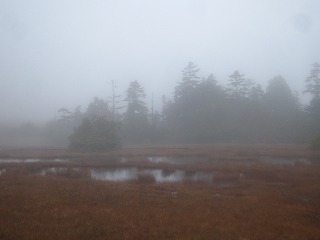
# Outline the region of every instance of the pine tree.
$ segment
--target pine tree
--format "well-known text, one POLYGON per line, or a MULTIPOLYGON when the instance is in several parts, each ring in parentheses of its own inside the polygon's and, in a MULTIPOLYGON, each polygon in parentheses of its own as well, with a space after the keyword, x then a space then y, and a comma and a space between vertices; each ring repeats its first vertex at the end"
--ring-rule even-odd
POLYGON ((316 63, 315 62, 309 76, 305 81, 306 81, 306 88, 303 93, 307 93, 311 94, 313 99, 320 100, 320 64, 316 63))
POLYGON ((178 86, 175 89, 175 95, 174 93, 175 100, 179 100, 177 99, 184 97, 188 97, 192 91, 193 90, 199 85, 199 81, 200 77, 198 75, 200 69, 192 62, 189 62, 187 66, 182 70, 182 82, 180 82, 178 86))
POLYGON ((251 100, 259 104, 261 104, 264 98, 265 93, 264 92, 260 84, 258 84, 256 85, 251 88, 250 97, 251 100))
POLYGON ((306 87, 304 91, 304 93, 308 93, 312 96, 311 100, 309 104, 306 108, 306 112, 307 112, 310 118, 311 123, 310 121, 311 130, 312 134, 319 135, 320 135, 320 124, 319 126, 320 118, 320 64, 316 63, 314 63, 311 71, 310 74, 305 81, 306 83, 306 87))
POLYGON ((144 90, 137 80, 132 82, 130 82, 129 86, 126 92, 126 99, 124 99, 128 102, 127 109, 124 115, 125 134, 128 140, 128 141, 132 141, 139 142, 144 141, 146 136, 146 131, 148 128, 148 110, 144 101, 145 95, 146 97, 144 90))
POLYGON ((134 82, 130 82, 129 87, 126 92, 126 97, 125 101, 129 102, 128 103, 127 110, 127 115, 129 114, 147 115, 147 109, 144 99, 146 96, 144 90, 138 81, 132 81, 134 82))
POLYGON ((227 90, 230 92, 231 97, 236 98, 242 97, 244 96, 243 87, 245 85, 246 79, 244 78, 244 74, 240 74, 239 71, 234 71, 234 73, 233 74, 229 76, 229 84, 227 84, 231 87, 227 90))

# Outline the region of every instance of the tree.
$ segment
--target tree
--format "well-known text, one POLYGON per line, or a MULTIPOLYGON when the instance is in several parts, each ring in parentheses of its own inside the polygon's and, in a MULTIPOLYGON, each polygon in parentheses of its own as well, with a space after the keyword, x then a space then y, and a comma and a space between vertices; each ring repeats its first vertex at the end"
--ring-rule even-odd
POLYGON ((51 144, 57 147, 67 147, 69 143, 69 136, 71 135, 75 128, 79 126, 85 114, 81 112, 81 107, 79 106, 72 111, 68 110, 69 109, 63 108, 59 109, 58 112, 60 114, 59 118, 48 121, 44 127, 44 132, 51 144))
POLYGON ((225 93, 222 89, 218 84, 213 74, 210 74, 207 78, 203 78, 196 89, 193 98, 193 108, 190 112, 189 118, 193 120, 189 122, 188 127, 191 130, 185 130, 193 132, 191 135, 194 141, 201 142, 208 142, 217 141, 222 135, 224 122, 223 118, 225 117, 224 110, 226 102, 226 98, 225 93))
POLYGON ((57 111, 61 114, 60 118, 66 120, 71 120, 73 117, 73 113, 69 111, 69 110, 65 108, 62 108, 57 111))
POLYGON ((266 89, 266 93, 264 103, 264 108, 266 115, 265 120, 265 124, 264 128, 265 134, 270 142, 294 142, 298 141, 303 131, 300 124, 301 114, 298 103, 297 98, 293 93, 286 81, 283 77, 279 75, 270 80, 266 89))
POLYGON ((88 106, 85 114, 87 118, 92 119, 99 118, 97 117, 110 118, 111 120, 111 114, 109 110, 108 103, 102 99, 97 97, 95 97, 91 103, 88 106))
POLYGON ((147 117, 147 112, 148 112, 144 99, 146 96, 144 90, 138 81, 134 81, 129 84, 129 87, 126 92, 126 97, 125 101, 127 101, 128 102, 126 114, 126 118, 131 118, 129 117, 133 116, 147 117))
POLYGON ((176 97, 174 102, 168 102, 165 106, 165 114, 169 131, 171 136, 175 136, 178 141, 189 142, 206 142, 215 141, 220 136, 222 117, 221 110, 225 101, 225 95, 220 86, 217 85, 217 81, 212 73, 207 77, 202 78, 202 81, 198 80, 199 77, 195 74, 199 69, 189 64, 182 72, 191 72, 190 78, 187 78, 185 73, 183 76, 183 81, 175 88, 181 91, 179 97, 176 97), (195 71, 187 70, 189 65, 194 67, 195 71), (194 79, 193 84, 189 83, 188 79, 194 79))
POLYGON ((238 98, 242 96, 243 96, 242 87, 246 81, 244 77, 244 74, 240 74, 239 71, 233 71, 235 72, 231 75, 229 75, 229 84, 227 84, 231 87, 227 90, 229 90, 230 94, 233 98, 238 98))
MULTIPOLYGON (((90 103, 87 108, 85 112, 81 112, 81 106, 76 107, 74 111, 70 111, 62 107, 58 112, 61 114, 60 119, 52 121, 46 125, 46 131, 54 143, 55 144, 62 144, 66 146, 68 145, 68 138, 69 140, 69 145, 73 148, 78 148, 83 145, 85 150, 90 148, 83 142, 89 141, 91 145, 92 150, 97 147, 93 145, 103 145, 100 143, 96 143, 88 138, 86 141, 84 133, 81 135, 85 128, 90 136, 91 133, 87 123, 93 124, 98 119, 105 119, 106 122, 108 118, 111 121, 111 113, 108 107, 108 103, 101 98, 95 97, 90 103), (81 142, 81 144, 77 144, 76 142, 81 142)), ((101 133, 103 133, 104 129, 101 129, 101 133)))
POLYGON ((310 74, 305 81, 306 82, 306 86, 304 92, 304 93, 308 93, 311 94, 313 99, 320 100, 320 64, 316 63, 314 63, 311 71, 310 74))
POLYGON ((309 75, 305 81, 306 82, 306 86, 304 92, 304 93, 308 93, 311 95, 311 99, 309 104, 307 105, 305 110, 308 115, 309 124, 310 128, 309 130, 312 137, 319 136, 320 134, 320 124, 319 126, 320 118, 320 64, 316 63, 314 63, 311 71, 309 75))
POLYGON ((249 98, 251 97, 252 89, 256 87, 258 88, 258 90, 260 93, 261 95, 261 91, 259 90, 262 90, 261 86, 258 84, 259 85, 255 86, 255 81, 251 79, 246 79, 243 85, 241 90, 244 97, 249 98))
POLYGON ((296 96, 293 93, 286 81, 283 77, 279 75, 270 80, 266 89, 266 93, 265 98, 266 107, 271 110, 274 114, 285 114, 289 112, 293 112, 298 110, 298 104, 296 96))
POLYGON ((119 113, 118 115, 118 110, 119 110, 125 107, 123 106, 119 106, 121 95, 118 95, 116 92, 116 86, 114 81, 112 80, 111 82, 112 90, 111 102, 112 106, 112 120, 114 121, 118 120, 119 122, 121 118, 120 115, 119 113))
POLYGON ((118 127, 116 123, 105 118, 101 116, 99 116, 93 119, 84 118, 81 123, 79 127, 75 128, 73 134, 69 137, 70 143, 69 147, 72 149, 82 150, 97 151, 102 151, 115 149, 120 146, 120 138, 118 132, 118 127))
POLYGON ((312 96, 311 100, 309 104, 306 108, 307 112, 311 115, 311 117, 317 121, 320 121, 320 64, 316 63, 313 64, 313 68, 311 71, 309 76, 306 80, 306 87, 304 91, 304 93, 308 93, 312 96))
POLYGON ((174 96, 176 101, 177 99, 184 97, 188 97, 191 92, 199 85, 199 81, 200 77, 198 75, 199 70, 200 70, 193 62, 189 62, 187 66, 182 70, 182 82, 179 83, 177 87, 176 85, 174 96))
POLYGON ((262 103, 265 95, 265 93, 262 88, 260 84, 258 84, 254 86, 251 89, 250 95, 250 99, 254 102, 260 104, 262 103))
POLYGON ((129 86, 126 92, 126 101, 128 102, 127 109, 124 115, 124 119, 125 133, 129 141, 143 141, 146 137, 146 131, 148 127, 148 110, 144 101, 145 95, 146 97, 144 90, 137 80, 132 82, 130 82, 129 86))

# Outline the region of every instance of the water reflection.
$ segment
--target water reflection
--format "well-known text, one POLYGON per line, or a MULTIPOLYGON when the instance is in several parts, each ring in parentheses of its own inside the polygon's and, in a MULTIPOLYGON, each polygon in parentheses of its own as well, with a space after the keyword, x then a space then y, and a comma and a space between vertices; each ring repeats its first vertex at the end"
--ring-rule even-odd
POLYGON ((147 158, 148 160, 149 161, 155 163, 161 163, 180 164, 192 164, 197 163, 206 162, 209 160, 205 157, 197 156, 186 156, 182 157, 172 156, 151 156, 147 158))
POLYGON ((0 159, 0 163, 29 163, 40 162, 40 159, 0 159))
POLYGON ((58 158, 54 159, 43 159, 35 158, 19 159, 15 159, 12 158, 8 159, 0 159, 0 163, 34 163, 43 161, 58 162, 65 162, 69 160, 67 159, 62 159, 58 158))
POLYGON ((115 168, 113 169, 91 169, 90 174, 91 178, 96 180, 115 181, 126 181, 135 179, 138 173, 138 172, 137 168, 115 168))
POLYGON ((65 174, 71 171, 80 171, 80 168, 75 168, 59 167, 51 167, 49 168, 45 168, 41 169, 40 173, 39 174, 44 176, 48 174, 65 174))
POLYGON ((170 170, 170 171, 162 169, 140 169, 133 167, 128 168, 95 168, 90 170, 90 174, 92 179, 98 180, 109 181, 125 181, 138 180, 139 176, 143 176, 147 175, 153 177, 155 182, 159 183, 170 182, 180 182, 184 181, 201 182, 211 183, 213 179, 213 173, 204 171, 196 171, 174 170, 170 170))
POLYGON ((305 158, 283 158, 277 157, 265 156, 261 156, 259 160, 269 164, 287 165, 291 165, 292 166, 298 164, 307 164, 307 165, 311 164, 310 160, 309 160, 305 158))

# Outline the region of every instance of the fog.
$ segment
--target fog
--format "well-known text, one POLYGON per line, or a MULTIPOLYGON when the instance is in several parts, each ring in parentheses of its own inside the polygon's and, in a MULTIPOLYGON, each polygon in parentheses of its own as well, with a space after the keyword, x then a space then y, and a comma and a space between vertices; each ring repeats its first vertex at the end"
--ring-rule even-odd
POLYGON ((225 83, 232 72, 238 70, 264 86, 274 75, 282 74, 292 88, 301 92, 310 69, 311 64, 320 60, 320 18, 318 11, 320 4, 318 0, 284 0, 280 1, 232 0, 225 1, 219 0, 139 1, 73 0, 64 1, 18 0, 1 0, 0 5, 0 76, 1 92, 0 96, 1 122, 46 120, 57 116, 57 110, 62 107, 73 108, 79 105, 86 106, 95 95, 105 99, 111 95, 111 80, 116 81, 119 93, 123 94, 130 81, 138 80, 146 91, 148 105, 153 91, 156 104, 160 104, 161 94, 172 95, 174 87, 181 78, 181 71, 189 61, 195 62, 200 68, 203 76, 213 73, 221 84, 225 83))

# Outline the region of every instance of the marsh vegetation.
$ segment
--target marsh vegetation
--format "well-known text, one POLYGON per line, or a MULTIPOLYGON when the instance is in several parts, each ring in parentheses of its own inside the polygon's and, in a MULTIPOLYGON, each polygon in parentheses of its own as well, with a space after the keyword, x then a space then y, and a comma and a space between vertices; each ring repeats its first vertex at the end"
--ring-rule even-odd
POLYGON ((0 0, 0 240, 63 239, 73 240, 90 239, 233 239, 237 240, 268 239, 298 239, 319 240, 320 232, 320 43, 320 0, 255 1, 251 0, 174 0, 147 1, 63 0, 50 1, 32 0, 0 0))
POLYGON ((320 171, 319 152, 312 151, 303 146, 291 145, 238 145, 219 144, 215 145, 190 145, 166 147, 154 146, 125 148, 113 152, 88 153, 64 151, 1 151, 0 173, 0 235, 2 239, 103 239, 107 238, 114 239, 277 239, 316 239, 320 234, 320 193, 320 171), (171 161, 150 161, 153 155, 171 161), (12 162, 2 160, 12 158, 21 160, 12 162), (33 158, 40 161, 22 161, 33 158), (59 161, 55 159, 68 159, 68 161, 59 161))

